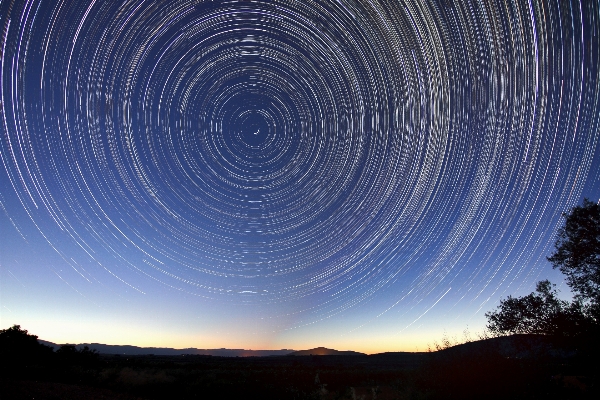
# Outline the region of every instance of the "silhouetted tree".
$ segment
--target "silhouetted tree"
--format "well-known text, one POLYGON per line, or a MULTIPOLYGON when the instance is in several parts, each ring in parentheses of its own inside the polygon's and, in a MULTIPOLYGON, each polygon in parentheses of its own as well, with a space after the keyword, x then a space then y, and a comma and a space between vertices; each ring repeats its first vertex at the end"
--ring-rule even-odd
POLYGON ((11 327, 6 329, 0 330, 0 347, 1 351, 10 351, 19 348, 21 349, 26 348, 37 348, 38 344, 37 337, 38 336, 29 334, 27 330, 21 329, 20 325, 15 324, 11 327))
POLYGON ((0 358, 3 367, 19 367, 47 362, 52 355, 53 351, 51 347, 40 344, 37 340, 37 336, 29 334, 27 330, 21 329, 20 325, 15 325, 6 329, 0 330, 0 358))
POLYGON ((566 224, 559 230, 554 253, 547 259, 565 275, 567 283, 575 295, 574 301, 570 302, 558 299, 555 287, 547 280, 538 282, 535 292, 523 297, 515 298, 511 296, 501 301, 496 310, 485 314, 488 320, 487 328, 496 335, 522 333, 545 334, 567 336, 589 335, 598 330, 600 302, 600 205, 585 199, 583 205, 574 207, 569 213, 563 214, 566 224))
POLYGON ((586 309, 586 313, 597 322, 599 322, 600 300, 600 205, 585 199, 583 205, 574 207, 569 214, 562 214, 565 218, 565 225, 559 230, 554 252, 548 259, 552 264, 554 268, 558 268, 566 277, 566 282, 574 293, 576 298, 586 309))
POLYGON ((497 310, 486 314, 488 321, 488 329, 493 335, 510 334, 546 334, 572 336, 577 334, 585 320, 584 312, 579 302, 570 302, 558 299, 555 286, 546 280, 537 283, 535 292, 523 297, 515 298, 510 296, 506 299, 501 300, 500 305, 497 310))

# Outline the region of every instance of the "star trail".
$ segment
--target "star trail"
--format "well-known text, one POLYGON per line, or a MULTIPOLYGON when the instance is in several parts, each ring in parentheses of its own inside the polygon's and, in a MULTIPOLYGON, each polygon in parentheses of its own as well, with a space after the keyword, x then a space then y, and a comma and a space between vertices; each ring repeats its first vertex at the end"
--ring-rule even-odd
POLYGON ((82 300, 94 313, 118 297, 125 309, 139 298, 187 310, 187 314, 222 313, 240 306, 256 324, 250 329, 268 345, 300 343, 285 338, 296 330, 309 337, 327 328, 336 337, 353 335, 374 326, 401 349, 402 333, 483 326, 483 315, 503 296, 531 291, 536 280, 549 276, 560 279, 546 262, 562 213, 586 197, 598 202, 600 195, 600 10, 597 1, 348 1, 38 1, 1 0, 1 22, 1 224, 2 327, 34 319, 38 286, 82 300), (30 260, 32 249, 49 257, 52 262, 30 260))

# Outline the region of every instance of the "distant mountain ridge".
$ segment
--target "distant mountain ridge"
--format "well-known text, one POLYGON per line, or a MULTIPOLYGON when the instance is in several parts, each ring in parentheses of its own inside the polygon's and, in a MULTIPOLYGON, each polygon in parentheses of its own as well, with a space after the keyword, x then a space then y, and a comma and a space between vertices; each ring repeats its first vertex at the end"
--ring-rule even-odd
MULTIPOLYGON (((544 335, 521 334, 516 335, 497 337, 473 341, 455 345, 440 351, 412 352, 388 352, 369 355, 354 351, 340 351, 323 347, 299 351, 290 349, 272 350, 257 350, 235 349, 204 349, 190 348, 180 349, 156 347, 141 347, 129 345, 111 345, 95 343, 86 343, 74 345, 78 350, 86 346, 97 351, 102 354, 115 355, 154 355, 161 356, 200 355, 224 357, 254 357, 289 356, 366 356, 370 359, 386 363, 396 363, 399 359, 404 363, 417 365, 421 360, 444 355, 450 353, 476 354, 493 348, 506 356, 517 357, 526 357, 532 354, 543 352, 563 353, 568 351, 561 348, 560 343, 554 343, 553 339, 544 335)), ((38 339, 39 343, 49 346, 56 350, 62 345, 38 339)))
POLYGON ((301 356, 320 355, 318 356, 327 355, 345 355, 360 356, 364 356, 367 354, 353 351, 346 350, 348 351, 340 351, 326 348, 322 347, 312 349, 308 350, 295 351, 287 355, 294 356, 301 356))
MULTIPOLYGON (((278 356, 288 355, 296 351, 291 349, 271 350, 257 350, 235 349, 206 349, 188 348, 182 349, 155 347, 141 347, 129 345, 111 345, 95 343, 85 343, 75 345, 76 349, 80 349, 86 346, 91 349, 95 349, 98 353, 105 354, 136 355, 157 355, 166 356, 189 355, 201 355, 225 357, 255 357, 278 356)), ((51 347, 57 350, 61 345, 38 339, 40 343, 51 347)))
MULTIPOLYGON (((331 355, 339 356, 343 355, 364 356, 367 354, 353 351, 340 351, 323 347, 299 351, 291 349, 271 350, 262 350, 228 349, 224 348, 218 349, 208 349, 186 348, 182 349, 155 347, 141 347, 130 345, 111 345, 96 343, 84 343, 74 345, 78 350, 86 346, 90 349, 95 349, 98 353, 105 354, 134 355, 149 355, 166 356, 189 355, 200 355, 224 357, 257 357, 280 356, 307 356, 316 355, 320 356, 331 355)), ((37 340, 42 344, 49 346, 56 350, 62 345, 42 340, 37 340)))

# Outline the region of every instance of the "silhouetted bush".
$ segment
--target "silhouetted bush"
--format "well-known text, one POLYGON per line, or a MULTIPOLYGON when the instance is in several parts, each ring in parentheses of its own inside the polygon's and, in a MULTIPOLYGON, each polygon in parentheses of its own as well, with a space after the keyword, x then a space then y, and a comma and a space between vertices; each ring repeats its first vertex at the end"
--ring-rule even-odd
POLYGON ((65 366, 73 366, 92 367, 98 364, 99 360, 99 355, 96 350, 92 350, 87 346, 78 350, 75 345, 65 344, 60 347, 56 352, 57 362, 65 366))

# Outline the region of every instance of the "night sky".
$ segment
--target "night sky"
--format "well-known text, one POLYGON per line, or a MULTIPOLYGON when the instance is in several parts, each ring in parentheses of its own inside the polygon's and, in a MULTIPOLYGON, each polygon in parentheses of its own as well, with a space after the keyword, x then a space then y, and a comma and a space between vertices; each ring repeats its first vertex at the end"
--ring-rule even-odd
POLYGON ((473 337, 485 327, 485 312, 494 309, 502 297, 531 293, 537 280, 550 278, 568 299, 568 288, 547 261, 563 213, 586 198, 600 199, 600 4, 596 1, 541 0, 224 1, 82 1, 0 0, 1 95, 0 182, 0 329, 19 324, 41 338, 60 343, 94 342, 148 346, 266 349, 327 347, 368 352, 425 350, 445 334, 460 341, 467 328, 473 337))

